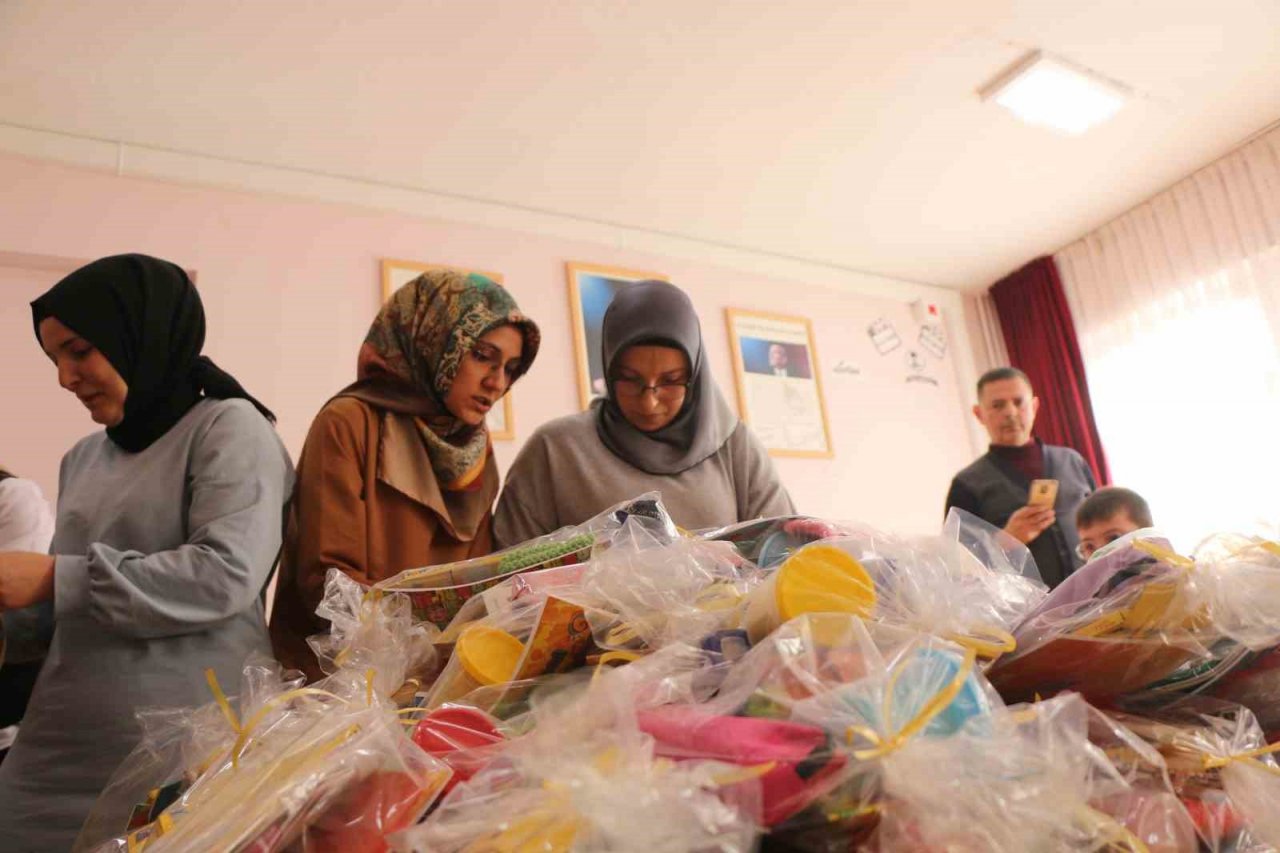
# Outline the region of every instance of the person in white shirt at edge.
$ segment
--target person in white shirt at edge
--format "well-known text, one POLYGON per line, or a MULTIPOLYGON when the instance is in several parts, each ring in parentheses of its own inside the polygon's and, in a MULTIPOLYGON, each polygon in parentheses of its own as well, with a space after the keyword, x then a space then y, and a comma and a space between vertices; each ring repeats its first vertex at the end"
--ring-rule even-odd
MULTIPOLYGON (((37 483, 19 477, 0 465, 0 552, 11 551, 47 552, 54 530, 54 520, 51 507, 37 483)), ((0 762, 2 762, 27 705, 43 656, 42 647, 23 649, 20 643, 5 643, 4 616, 0 613, 0 762)), ((52 626, 52 610, 45 606, 36 608, 26 616, 37 622, 42 619, 50 631, 52 626)))

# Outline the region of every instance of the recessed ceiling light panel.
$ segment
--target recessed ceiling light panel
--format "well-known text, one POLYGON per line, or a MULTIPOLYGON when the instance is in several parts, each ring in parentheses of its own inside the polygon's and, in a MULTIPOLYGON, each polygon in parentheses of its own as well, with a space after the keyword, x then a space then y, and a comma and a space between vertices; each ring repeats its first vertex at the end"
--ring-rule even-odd
POLYGON ((1116 114, 1124 105, 1131 93, 1124 87, 1065 61, 1036 51, 980 91, 983 100, 993 100, 1027 123, 1074 135, 1079 135, 1116 114))

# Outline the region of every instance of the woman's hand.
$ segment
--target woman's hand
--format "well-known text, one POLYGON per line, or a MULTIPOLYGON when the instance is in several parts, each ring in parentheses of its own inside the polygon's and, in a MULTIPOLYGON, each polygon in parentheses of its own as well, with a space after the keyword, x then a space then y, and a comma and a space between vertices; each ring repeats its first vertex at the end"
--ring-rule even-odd
POLYGON ((49 555, 27 552, 0 552, 0 612, 22 608, 53 599, 54 594, 54 574, 55 558, 49 555))

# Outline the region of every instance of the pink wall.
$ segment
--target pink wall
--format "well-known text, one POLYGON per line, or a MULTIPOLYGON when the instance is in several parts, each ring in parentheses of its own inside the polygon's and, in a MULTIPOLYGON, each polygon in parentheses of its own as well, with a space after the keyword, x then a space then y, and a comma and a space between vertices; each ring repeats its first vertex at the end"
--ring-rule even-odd
MULTIPOLYGON (((540 422, 576 410, 575 372, 564 271, 566 259, 664 272, 690 292, 701 313, 713 369, 731 401, 736 403, 723 309, 727 306, 805 315, 813 320, 836 452, 832 460, 778 459, 778 465, 801 510, 820 515, 859 519, 903 531, 930 531, 937 526, 948 480, 973 454, 964 420, 967 400, 950 359, 934 365, 929 374, 936 383, 904 383, 903 371, 875 354, 864 331, 867 323, 883 315, 906 330, 912 322, 906 300, 878 298, 591 243, 322 203, 125 177, 0 154, 0 251, 87 259, 131 250, 158 255, 195 269, 209 318, 207 352, 280 415, 279 433, 296 456, 315 410, 352 377, 356 349, 379 302, 379 257, 393 257, 500 271, 523 306, 544 328, 544 346, 532 373, 517 387, 514 398, 517 433, 523 438, 540 422), (836 372, 839 361, 861 372, 836 372)), ((0 267, 0 359, 5 364, 4 415, 0 420, 0 460, 36 478, 53 494, 58 459, 74 439, 94 429, 76 402, 58 387, 32 336, 27 303, 57 274, 0 267)), ((505 469, 519 442, 498 444, 498 457, 505 469)), ((964 326, 957 311, 950 326, 954 334, 964 326)))

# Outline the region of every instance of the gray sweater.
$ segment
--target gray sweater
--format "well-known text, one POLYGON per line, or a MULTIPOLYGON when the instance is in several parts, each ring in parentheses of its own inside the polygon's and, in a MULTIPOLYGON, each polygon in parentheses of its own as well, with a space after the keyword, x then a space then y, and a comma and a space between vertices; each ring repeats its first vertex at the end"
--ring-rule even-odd
POLYGON ((283 506, 292 488, 292 464, 271 425, 245 400, 204 400, 158 440, 137 455, 122 451, 102 431, 80 441, 62 460, 55 535, 50 550, 55 556, 54 635, 16 744, 0 768, 0 847, 7 851, 68 851, 102 787, 140 738, 135 711, 151 706, 199 706, 211 700, 203 671, 212 666, 227 693, 238 691, 242 666, 253 651, 271 655, 260 594, 280 547, 283 506))
MULTIPOLYGON (((1044 478, 1059 480, 1059 488, 1055 503, 1056 521, 1028 545, 1043 581, 1051 588, 1055 588, 1080 566, 1081 561, 1075 552, 1079 539, 1075 523, 1075 514, 1080 505, 1096 488, 1092 471, 1081 455, 1069 448, 1043 444, 1044 478)), ((1022 473, 994 452, 990 451, 954 476, 945 508, 958 507, 1002 529, 1013 513, 1028 503, 1030 483, 1022 473)))
POLYGON ((538 428, 523 447, 509 471, 494 519, 494 537, 500 547, 507 547, 572 524, 579 524, 610 507, 649 491, 658 490, 675 523, 689 530, 727 525, 756 518, 794 514, 794 505, 765 449, 744 423, 740 422, 726 443, 713 455, 692 468, 672 476, 653 475, 636 468, 607 449, 596 432, 594 411, 558 418, 538 428))

